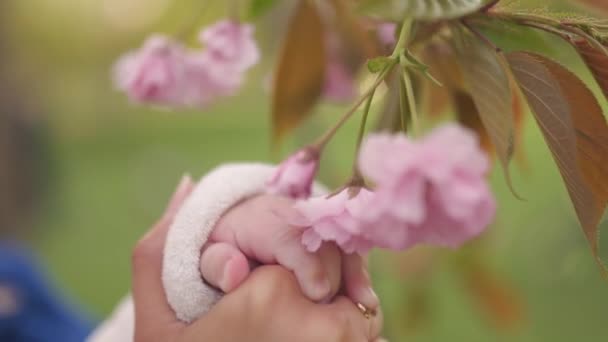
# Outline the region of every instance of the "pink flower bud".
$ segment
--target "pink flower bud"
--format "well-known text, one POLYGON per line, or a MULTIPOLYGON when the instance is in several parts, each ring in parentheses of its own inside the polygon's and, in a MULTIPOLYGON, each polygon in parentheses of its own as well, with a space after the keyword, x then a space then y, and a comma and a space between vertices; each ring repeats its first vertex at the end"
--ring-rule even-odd
POLYGON ((307 148, 297 152, 289 157, 278 166, 273 176, 267 184, 267 189, 269 193, 282 195, 294 198, 308 198, 311 194, 313 182, 319 165, 319 157, 317 152, 307 148))

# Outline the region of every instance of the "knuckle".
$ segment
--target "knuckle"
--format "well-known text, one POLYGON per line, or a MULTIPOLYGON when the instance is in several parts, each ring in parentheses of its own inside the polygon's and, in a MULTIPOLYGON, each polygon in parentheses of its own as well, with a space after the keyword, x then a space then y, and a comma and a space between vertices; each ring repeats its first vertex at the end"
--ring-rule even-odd
POLYGON ((326 329, 331 337, 330 341, 348 341, 350 335, 349 324, 349 319, 347 315, 341 312, 335 312, 324 320, 326 325, 327 329, 326 329))
POLYGON ((258 278, 251 281, 252 284, 251 289, 248 294, 248 299, 253 307, 264 308, 268 308, 278 304, 288 291, 289 287, 289 282, 285 279, 292 276, 290 272, 278 266, 266 266, 255 271, 252 275, 252 277, 258 278), (256 281, 262 279, 264 281, 256 281))

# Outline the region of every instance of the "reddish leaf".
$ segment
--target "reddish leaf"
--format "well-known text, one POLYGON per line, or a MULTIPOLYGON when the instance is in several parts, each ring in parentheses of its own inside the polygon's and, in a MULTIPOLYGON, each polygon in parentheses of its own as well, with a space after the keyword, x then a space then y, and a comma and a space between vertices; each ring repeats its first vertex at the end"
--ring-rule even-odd
POLYGON ((466 90, 461 68, 458 63, 452 47, 446 44, 438 43, 430 43, 425 49, 422 55, 423 62, 429 66, 430 73, 435 77, 448 89, 462 90, 466 90))
POLYGON ((508 75, 503 64, 502 55, 498 55, 492 48, 475 37, 464 34, 462 43, 456 45, 458 61, 462 69, 462 74, 469 93, 472 97, 482 122, 493 144, 504 171, 506 180, 513 194, 517 195, 513 189, 509 169, 509 164, 514 152, 515 126, 512 104, 512 98, 508 75))
POLYGON ((595 79, 603 92, 604 96, 608 99, 608 56, 603 51, 599 51, 596 47, 592 46, 586 39, 577 39, 573 44, 591 71, 595 79))
POLYGON ((515 145, 514 158, 519 167, 524 169, 528 169, 528 163, 527 156, 524 149, 523 140, 524 123, 526 106, 525 101, 517 83, 512 74, 509 74, 509 80, 512 96, 512 106, 515 124, 515 145))
POLYGON ((600 106, 592 93, 578 77, 557 63, 539 55, 525 52, 508 54, 508 60, 515 77, 525 95, 562 175, 585 234, 591 246, 592 252, 601 265, 598 255, 598 224, 608 203, 608 127, 600 106))
POLYGON ((452 93, 452 101, 458 121, 464 126, 470 128, 478 134, 480 146, 489 156, 493 156, 495 151, 490 137, 481 120, 479 113, 472 97, 470 94, 460 91, 456 91, 452 93))
POLYGON ((325 34, 323 23, 314 2, 306 0, 300 0, 297 5, 284 40, 282 52, 279 59, 278 67, 275 73, 272 113, 274 141, 277 141, 298 126, 310 113, 320 96, 325 76, 325 44, 324 40, 325 34))
POLYGON ((608 1, 604 0, 578 0, 578 2, 582 3, 589 6, 594 7, 594 8, 603 10, 607 12, 608 12, 608 1))
POLYGON ((485 317, 489 318, 495 326, 503 330, 511 330, 520 326, 524 319, 524 306, 518 292, 504 279, 503 279, 479 262, 468 263, 463 270, 462 276, 465 283, 465 287, 468 293, 477 305, 479 309, 483 311, 485 317))
POLYGON ((442 87, 430 81, 425 79, 422 88, 424 89, 423 96, 421 100, 422 104, 422 108, 421 109, 424 114, 431 118, 438 118, 447 111, 450 106, 450 93, 447 87, 444 86, 442 87))
POLYGON ((332 4, 333 10, 331 17, 334 28, 340 39, 342 56, 347 66, 355 73, 363 65, 366 60, 377 56, 381 54, 380 46, 375 36, 367 29, 362 21, 360 16, 355 15, 352 1, 344 0, 332 0, 327 3, 332 4))

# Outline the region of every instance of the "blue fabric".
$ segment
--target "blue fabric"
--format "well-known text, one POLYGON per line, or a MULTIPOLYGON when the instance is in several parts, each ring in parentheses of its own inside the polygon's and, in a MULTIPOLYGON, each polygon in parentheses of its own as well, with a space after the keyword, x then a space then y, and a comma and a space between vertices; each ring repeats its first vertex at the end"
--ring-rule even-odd
POLYGON ((90 323, 79 314, 51 287, 29 253, 17 245, 0 242, 0 341, 5 342, 68 342, 83 341, 92 329, 90 323))

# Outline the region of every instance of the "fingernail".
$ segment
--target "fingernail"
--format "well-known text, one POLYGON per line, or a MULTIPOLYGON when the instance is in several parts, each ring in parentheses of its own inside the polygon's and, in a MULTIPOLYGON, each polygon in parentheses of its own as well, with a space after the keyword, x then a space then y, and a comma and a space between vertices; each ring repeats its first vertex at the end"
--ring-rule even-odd
POLYGON ((174 205, 175 204, 180 200, 186 190, 191 186, 192 182, 192 180, 189 174, 184 174, 181 179, 176 188, 173 194, 170 202, 170 206, 174 205))
POLYGON ((224 266, 219 280, 217 285, 221 290, 225 292, 229 292, 231 289, 230 278, 228 274, 229 272, 229 266, 230 260, 228 260, 224 266))
POLYGON ((375 310, 379 305, 379 300, 377 295, 374 290, 370 287, 361 287, 359 291, 360 292, 358 296, 360 302, 370 309, 374 309, 375 310))
POLYGON ((175 194, 182 194, 186 189, 190 187, 192 183, 192 179, 190 175, 187 173, 183 175, 176 189, 175 194))
POLYGON ((319 299, 320 302, 326 302, 332 299, 327 297, 330 295, 331 289, 331 284, 328 278, 327 277, 323 277, 321 281, 320 279, 316 284, 314 291, 315 291, 315 299, 319 299))
POLYGON ((189 174, 185 174, 181 179, 176 188, 170 200, 165 214, 170 216, 174 215, 179 208, 181 203, 184 199, 184 196, 192 185, 192 179, 189 174))

